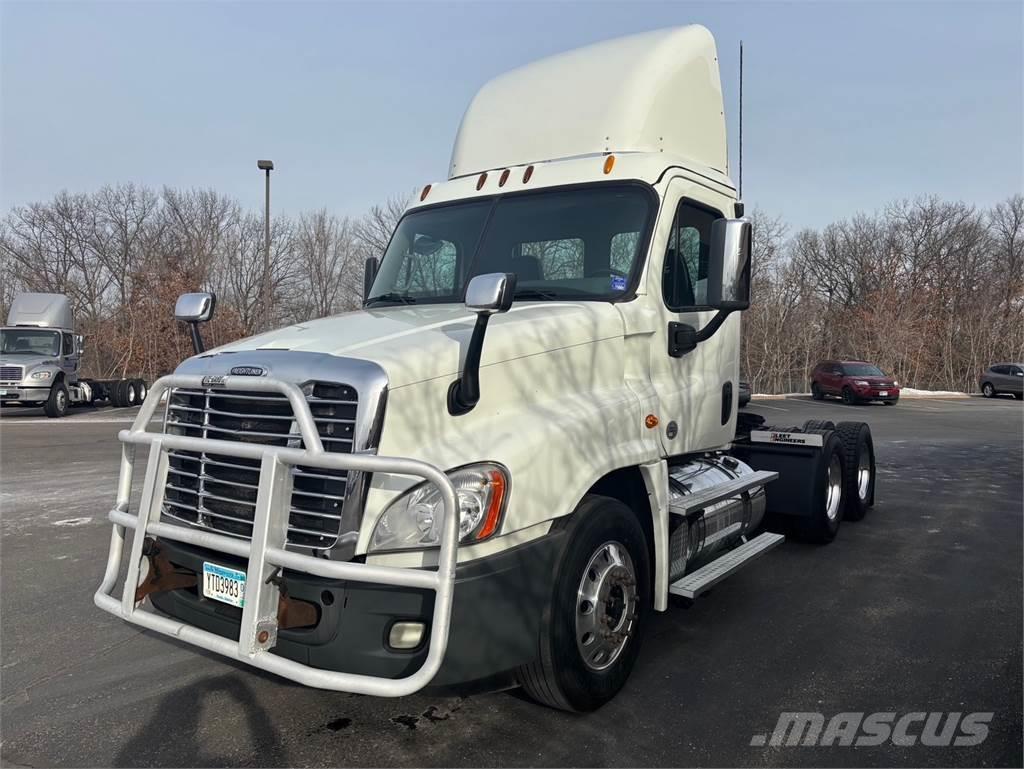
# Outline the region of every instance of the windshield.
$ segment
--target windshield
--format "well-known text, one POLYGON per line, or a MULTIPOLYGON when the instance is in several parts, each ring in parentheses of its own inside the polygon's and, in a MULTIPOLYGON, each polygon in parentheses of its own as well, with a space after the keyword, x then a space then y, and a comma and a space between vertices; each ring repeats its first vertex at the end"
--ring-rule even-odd
POLYGON ((368 305, 462 302, 468 280, 477 275, 498 272, 517 274, 516 297, 527 300, 539 299, 612 300, 629 292, 639 269, 653 211, 651 193, 638 185, 609 184, 591 187, 506 196, 446 205, 406 215, 400 222, 384 256, 367 301, 368 305))
POLYGON ((852 364, 848 363, 842 366, 845 375, 850 376, 884 376, 883 372, 878 368, 870 364, 862 363, 856 363, 852 364))
POLYGON ((56 356, 60 354, 60 333, 55 331, 17 328, 0 329, 0 351, 4 354, 35 354, 45 356, 56 356))

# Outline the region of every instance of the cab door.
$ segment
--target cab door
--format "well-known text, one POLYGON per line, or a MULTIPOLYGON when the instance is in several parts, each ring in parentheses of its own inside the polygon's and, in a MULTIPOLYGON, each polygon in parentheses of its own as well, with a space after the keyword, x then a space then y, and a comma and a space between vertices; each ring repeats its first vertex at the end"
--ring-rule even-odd
POLYGON ((657 316, 650 354, 652 378, 659 406, 657 427, 665 455, 672 456, 725 445, 734 438, 739 376, 739 333, 740 313, 732 313, 714 335, 691 350, 682 354, 671 349, 676 324, 684 324, 700 331, 717 314, 707 303, 708 263, 713 222, 733 213, 734 200, 725 193, 716 191, 683 177, 675 177, 668 185, 648 266, 647 299, 657 316))

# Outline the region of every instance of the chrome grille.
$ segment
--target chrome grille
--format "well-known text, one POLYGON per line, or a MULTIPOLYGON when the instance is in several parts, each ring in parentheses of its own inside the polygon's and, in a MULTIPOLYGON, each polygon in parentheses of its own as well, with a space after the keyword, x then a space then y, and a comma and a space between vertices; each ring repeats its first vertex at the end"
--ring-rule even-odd
POLYGON ((23 366, 2 366, 0 369, 0 381, 20 381, 23 377, 23 366))
MULTIPOLYGON (((174 450, 169 453, 169 473, 162 512, 169 517, 218 532, 246 538, 251 537, 259 475, 259 461, 215 454, 174 450)), ((213 389, 178 389, 169 395, 166 431, 171 434, 298 448, 304 446, 286 396, 213 389)), ((320 549, 333 547, 339 536, 348 481, 348 472, 298 466, 292 470, 293 485, 287 542, 296 546, 320 549)), ((303 388, 326 453, 348 453, 352 451, 358 398, 355 389, 345 384, 317 383, 303 388)))

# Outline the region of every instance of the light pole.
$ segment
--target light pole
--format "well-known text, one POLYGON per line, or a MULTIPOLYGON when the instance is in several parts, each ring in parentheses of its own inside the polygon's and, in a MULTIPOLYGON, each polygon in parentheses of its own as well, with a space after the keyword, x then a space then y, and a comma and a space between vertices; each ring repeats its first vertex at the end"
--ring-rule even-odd
POLYGON ((268 160, 258 160, 257 167, 265 172, 265 237, 264 266, 262 286, 262 330, 268 330, 270 326, 271 313, 270 266, 270 174, 274 167, 273 161, 268 160))

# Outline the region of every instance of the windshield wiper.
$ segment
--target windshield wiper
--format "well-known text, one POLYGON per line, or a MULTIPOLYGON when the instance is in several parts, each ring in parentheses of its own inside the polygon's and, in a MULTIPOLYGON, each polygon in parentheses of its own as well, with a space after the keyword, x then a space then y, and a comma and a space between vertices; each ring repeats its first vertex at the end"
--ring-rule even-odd
POLYGON ((405 304, 415 304, 417 300, 411 295, 394 292, 389 292, 369 298, 366 303, 368 305, 378 302, 396 303, 405 304))
POLYGON ((514 296, 515 299, 543 299, 545 300, 556 299, 560 296, 556 292, 537 288, 526 288, 515 291, 514 296))

